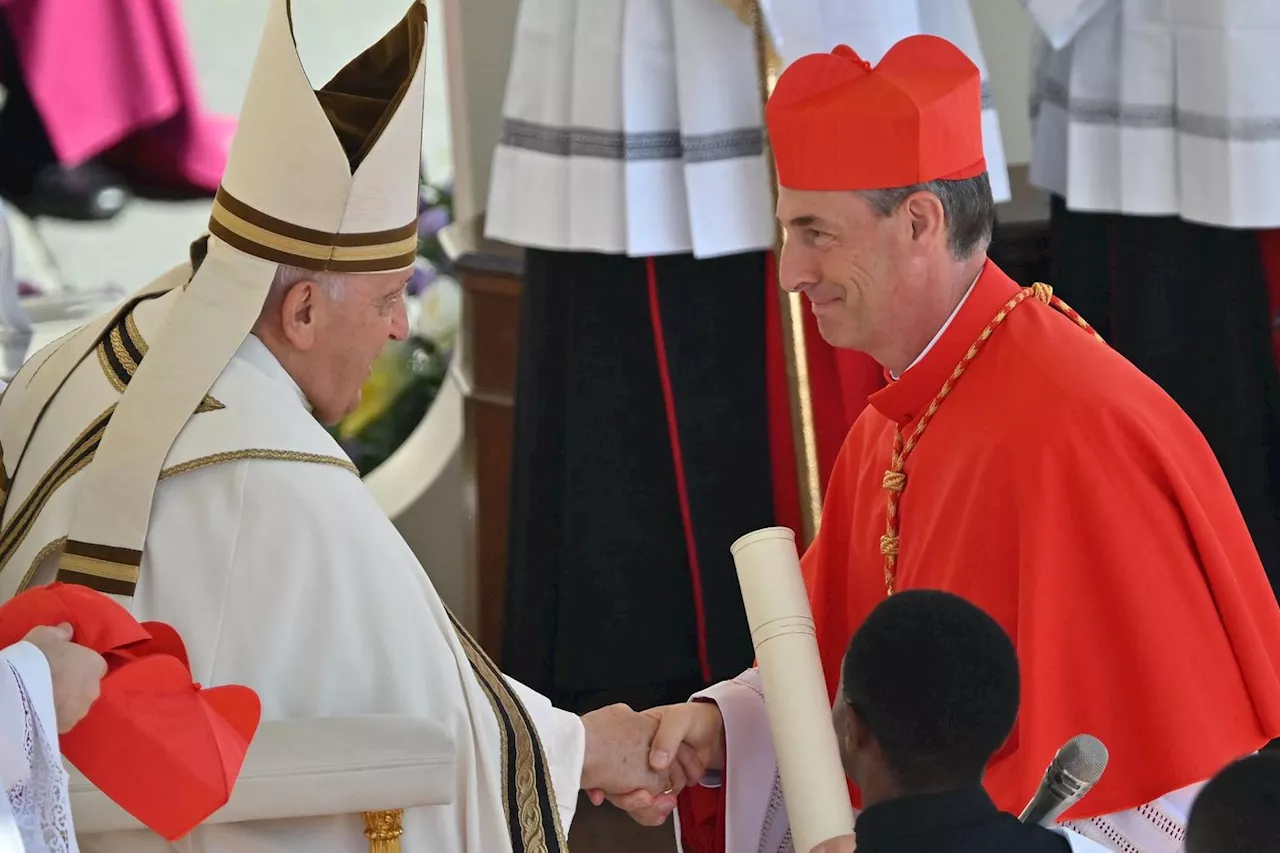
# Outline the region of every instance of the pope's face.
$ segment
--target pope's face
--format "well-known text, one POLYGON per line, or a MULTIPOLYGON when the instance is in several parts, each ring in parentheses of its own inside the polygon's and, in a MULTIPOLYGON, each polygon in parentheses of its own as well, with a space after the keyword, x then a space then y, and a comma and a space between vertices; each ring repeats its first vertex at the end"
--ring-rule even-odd
POLYGON ((373 364, 390 340, 404 340, 408 332, 404 290, 410 274, 405 272, 351 275, 344 278, 341 290, 336 299, 321 289, 317 294, 315 345, 306 356, 312 367, 310 387, 304 389, 320 420, 325 423, 336 423, 356 408, 360 402, 362 389, 371 372, 373 364))
POLYGON ((776 212, 785 236, 780 265, 780 282, 787 291, 803 293, 816 318, 821 335, 830 345, 866 352, 874 357, 892 349, 892 342, 911 323, 919 296, 913 287, 921 261, 918 242, 912 239, 912 222, 901 210, 887 217, 879 215, 868 202, 854 192, 799 191, 780 188, 776 212))

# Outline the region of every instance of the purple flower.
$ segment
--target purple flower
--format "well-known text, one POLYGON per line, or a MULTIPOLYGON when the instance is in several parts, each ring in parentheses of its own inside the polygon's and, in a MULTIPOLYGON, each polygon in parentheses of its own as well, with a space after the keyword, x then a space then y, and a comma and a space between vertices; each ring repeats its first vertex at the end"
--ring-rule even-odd
POLYGON ((422 211, 418 218, 418 235, 420 239, 427 239, 432 237, 444 227, 449 224, 450 218, 448 210, 441 206, 431 206, 422 211))
POLYGON ((414 270, 406 286, 406 294, 415 297, 421 295, 430 284, 436 280, 438 274, 434 267, 422 257, 416 259, 414 270))

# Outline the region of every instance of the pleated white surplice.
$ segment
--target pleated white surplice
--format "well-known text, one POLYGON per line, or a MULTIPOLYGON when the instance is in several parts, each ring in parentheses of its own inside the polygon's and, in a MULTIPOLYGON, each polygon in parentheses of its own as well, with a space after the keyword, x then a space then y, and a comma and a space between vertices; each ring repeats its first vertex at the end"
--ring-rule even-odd
MULTIPOLYGON (((690 252, 701 258, 771 248, 774 235, 769 170, 764 151, 763 114, 753 31, 719 0, 522 0, 506 97, 503 130, 494 158, 485 227, 489 236, 526 247, 644 256, 690 252)), ((950 39, 984 67, 967 0, 768 0, 763 5, 772 39, 784 62, 846 42, 874 62, 897 40, 917 32, 931 32, 950 39)), ((984 97, 984 141, 996 199, 1008 199, 1008 180, 996 115, 984 97)))
POLYGON ((1280 1, 1263 0, 1023 0, 1041 28, 1042 38, 1034 72, 1032 184, 1063 196, 1071 210, 1146 215, 1177 215, 1190 221, 1230 228, 1280 228, 1280 1))

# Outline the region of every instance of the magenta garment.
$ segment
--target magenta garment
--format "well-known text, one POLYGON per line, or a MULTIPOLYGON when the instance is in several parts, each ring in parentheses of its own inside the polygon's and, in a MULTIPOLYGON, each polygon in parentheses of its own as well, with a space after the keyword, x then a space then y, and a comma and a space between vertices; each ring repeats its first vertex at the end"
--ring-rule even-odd
POLYGON ((4 14, 16 45, 23 76, 60 163, 69 167, 110 151, 109 160, 133 182, 167 188, 211 191, 217 188, 225 165, 235 121, 202 113, 178 0, 0 0, 0 13, 4 14))

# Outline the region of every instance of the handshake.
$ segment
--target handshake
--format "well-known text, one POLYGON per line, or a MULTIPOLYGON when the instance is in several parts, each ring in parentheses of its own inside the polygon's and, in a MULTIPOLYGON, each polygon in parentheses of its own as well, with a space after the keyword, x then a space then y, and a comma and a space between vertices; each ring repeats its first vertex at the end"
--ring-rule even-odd
POLYGON ((715 703, 695 701, 636 712, 624 704, 616 704, 586 714, 582 718, 586 734, 585 756, 581 784, 594 804, 599 805, 606 799, 626 811, 638 822, 645 825, 662 825, 675 808, 677 795, 687 786, 698 783, 707 771, 721 770, 724 766, 723 719, 715 703))
MULTIPOLYGON (((607 799, 642 825, 661 826, 675 808, 677 795, 687 786, 698 783, 707 771, 723 770, 725 761, 724 723, 718 706, 711 702, 695 701, 636 712, 621 703, 582 716, 586 734, 586 750, 581 785, 596 806, 607 799)), ((820 843, 811 853, 852 853, 855 841, 851 835, 820 843)))

